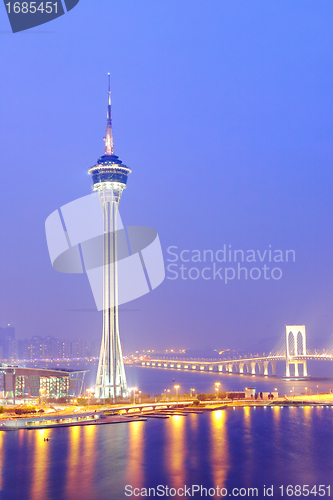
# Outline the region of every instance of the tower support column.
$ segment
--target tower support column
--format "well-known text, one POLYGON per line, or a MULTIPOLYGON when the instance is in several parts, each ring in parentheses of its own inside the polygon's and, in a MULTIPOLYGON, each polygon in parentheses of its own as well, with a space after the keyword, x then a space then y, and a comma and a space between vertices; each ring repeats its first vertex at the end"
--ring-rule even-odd
POLYGON ((117 216, 118 208, 122 191, 121 187, 113 186, 111 182, 109 186, 103 186, 98 192, 103 212, 104 225, 103 246, 103 334, 96 383, 97 397, 115 399, 122 396, 127 395, 127 386, 122 354, 119 332, 118 305, 118 278, 117 255, 117 216))

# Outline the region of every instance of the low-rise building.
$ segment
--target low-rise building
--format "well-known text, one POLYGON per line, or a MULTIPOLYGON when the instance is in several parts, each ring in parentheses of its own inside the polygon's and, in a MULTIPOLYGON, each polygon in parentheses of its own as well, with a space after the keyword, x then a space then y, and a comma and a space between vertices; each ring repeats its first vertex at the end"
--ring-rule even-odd
POLYGON ((71 397, 77 397, 83 393, 84 376, 87 370, 74 371, 70 370, 65 370, 37 368, 30 368, 18 366, 12 366, 2 365, 0 368, 0 398, 5 399, 34 399, 38 398, 47 399, 55 398, 55 399, 71 397))

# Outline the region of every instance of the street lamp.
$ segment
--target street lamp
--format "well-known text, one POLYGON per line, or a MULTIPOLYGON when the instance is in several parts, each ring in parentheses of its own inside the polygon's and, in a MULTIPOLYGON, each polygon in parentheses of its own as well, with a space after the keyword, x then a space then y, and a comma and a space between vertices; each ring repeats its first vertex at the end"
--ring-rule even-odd
POLYGON ((195 391, 195 389, 193 388, 191 388, 191 394, 193 398, 193 394, 195 391))
POLYGON ((87 389, 88 397, 88 412, 90 408, 90 399, 91 393, 94 391, 91 389, 87 389))
POLYGON ((318 384, 317 386, 317 395, 318 393, 318 384))
POLYGON ((175 385, 174 387, 176 390, 176 399, 178 399, 178 391, 180 387, 179 385, 175 385))
POLYGON ((217 382, 215 384, 216 395, 216 399, 218 399, 218 392, 220 384, 221 383, 217 382))
POLYGON ((129 390, 132 391, 133 391, 133 405, 135 405, 135 393, 138 389, 137 387, 133 387, 129 390))
POLYGON ((306 394, 307 396, 307 392, 308 388, 306 387, 305 386, 306 394))

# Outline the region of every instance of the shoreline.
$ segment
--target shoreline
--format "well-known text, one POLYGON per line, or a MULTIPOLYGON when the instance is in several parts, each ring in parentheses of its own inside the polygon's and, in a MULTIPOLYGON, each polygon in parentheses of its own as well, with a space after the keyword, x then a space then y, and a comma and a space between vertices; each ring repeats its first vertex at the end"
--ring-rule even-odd
POLYGON ((73 412, 73 407, 65 408, 61 411, 31 416, 10 416, 1 415, 0 431, 27 429, 25 430, 75 426, 126 423, 137 421, 146 421, 151 418, 168 418, 175 415, 186 416, 192 413, 198 414, 210 411, 219 411, 238 408, 296 407, 333 407, 333 394, 317 394, 319 395, 297 396, 288 398, 280 397, 273 400, 263 399, 214 400, 198 402, 194 401, 162 401, 158 403, 147 403, 140 405, 107 405, 102 408, 95 405, 89 410, 73 412))

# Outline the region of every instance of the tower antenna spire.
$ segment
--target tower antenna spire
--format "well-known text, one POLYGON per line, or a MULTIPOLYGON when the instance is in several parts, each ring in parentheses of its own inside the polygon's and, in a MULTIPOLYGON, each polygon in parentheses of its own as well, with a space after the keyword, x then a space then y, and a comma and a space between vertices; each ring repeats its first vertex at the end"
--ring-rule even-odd
POLYGON ((111 104, 111 94, 110 77, 110 73, 108 73, 108 97, 107 116, 106 135, 104 139, 105 144, 104 148, 105 154, 110 156, 114 154, 114 145, 113 136, 112 125, 111 104))

